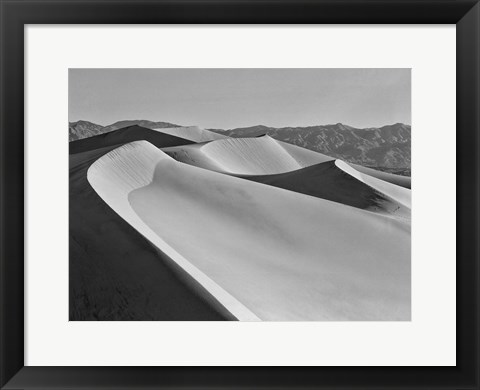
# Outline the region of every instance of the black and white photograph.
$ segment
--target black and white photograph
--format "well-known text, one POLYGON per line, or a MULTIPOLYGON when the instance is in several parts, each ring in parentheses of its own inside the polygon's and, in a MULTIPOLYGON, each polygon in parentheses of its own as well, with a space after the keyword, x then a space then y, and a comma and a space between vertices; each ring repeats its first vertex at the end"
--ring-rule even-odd
POLYGON ((69 207, 69 321, 411 321, 411 68, 69 68, 68 75, 69 207))

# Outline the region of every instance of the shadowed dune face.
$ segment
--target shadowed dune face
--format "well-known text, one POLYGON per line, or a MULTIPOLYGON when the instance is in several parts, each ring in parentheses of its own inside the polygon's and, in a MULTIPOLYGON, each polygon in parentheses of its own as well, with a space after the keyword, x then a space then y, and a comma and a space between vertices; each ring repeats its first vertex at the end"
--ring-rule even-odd
POLYGON ((350 206, 375 212, 400 216, 404 218, 410 218, 411 212, 409 208, 390 198, 380 191, 366 184, 338 167, 335 161, 329 161, 324 163, 313 165, 299 170, 276 175, 242 176, 245 179, 324 199, 350 206))
POLYGON ((88 180, 103 200, 138 231, 191 275, 239 319, 286 320, 410 320, 410 224, 404 220, 378 214, 309 196, 178 163, 145 141, 121 147, 96 161, 88 170, 88 180))
POLYGON ((87 320, 219 320, 232 319, 231 315, 205 295, 198 294, 199 289, 186 280, 183 271, 170 266, 167 259, 161 257, 152 245, 135 229, 113 210, 93 189, 87 181, 87 170, 96 160, 111 151, 115 146, 102 148, 70 155, 69 190, 69 315, 70 321, 87 320))
POLYGON ((74 154, 110 146, 119 146, 123 144, 140 140, 144 140, 149 142, 159 148, 191 144, 195 142, 168 134, 134 125, 117 130, 95 136, 75 141, 69 142, 69 153, 74 154))
POLYGON ((357 170, 353 168, 348 164, 340 160, 336 160, 335 165, 342 170, 362 182, 374 189, 382 193, 386 196, 398 203, 410 209, 411 209, 411 191, 403 187, 399 186, 393 184, 369 175, 362 173, 357 170))
POLYGON ((331 158, 296 146, 277 141, 270 137, 265 136, 257 138, 228 138, 203 144, 191 145, 161 149, 166 153, 178 161, 199 167, 215 171, 233 174, 257 175, 262 174, 276 174, 299 169, 309 165, 331 160, 331 158))
POLYGON ((181 127, 163 128, 153 129, 153 130, 185 139, 198 143, 206 142, 216 140, 228 138, 227 136, 220 134, 204 129, 200 128, 197 126, 190 126, 188 127, 181 127))

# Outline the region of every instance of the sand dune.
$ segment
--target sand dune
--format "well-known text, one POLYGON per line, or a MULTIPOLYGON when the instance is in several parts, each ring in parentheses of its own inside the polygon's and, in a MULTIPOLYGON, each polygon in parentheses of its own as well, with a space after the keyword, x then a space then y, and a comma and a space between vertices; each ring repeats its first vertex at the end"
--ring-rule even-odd
POLYGON ((158 147, 165 147, 192 144, 192 141, 164 133, 135 125, 95 136, 75 141, 69 142, 69 153, 74 154, 87 151, 116 145, 119 146, 123 144, 139 140, 145 140, 158 147))
MULTIPOLYGON (((202 144, 184 145, 161 149, 166 153, 178 161, 214 171, 240 175, 265 175, 285 173, 328 161, 335 161, 332 157, 288 143, 276 140, 266 135, 254 138, 228 138, 211 142, 203 142, 200 137, 189 137, 182 133, 183 137, 202 144)), ((359 172, 395 185, 410 189, 411 185, 411 178, 392 174, 353 164, 348 164, 359 172)), ((169 134, 176 135, 174 127, 169 134)), ((162 131, 166 129, 158 129, 162 131)))
POLYGON ((256 138, 227 138, 202 144, 190 145, 161 149, 166 153, 178 161, 210 170, 234 174, 249 174, 253 175, 282 173, 299 169, 309 165, 331 160, 332 158, 289 144, 275 140, 267 135, 256 138))
MULTIPOLYGON (((118 148, 97 160, 88 170, 88 181, 106 203, 146 238, 196 280, 239 320, 410 320, 410 224, 404 220, 218 173, 179 163, 147 142, 139 141, 118 148)), ((237 155, 231 161, 221 153, 229 144, 217 145, 211 150, 204 150, 202 163, 210 163, 213 155, 219 167, 242 171, 275 171, 293 168, 298 160, 269 138, 264 138, 260 148, 246 155, 237 155), (265 151, 274 156, 279 152, 286 161, 262 159, 265 151), (256 165, 248 165, 241 157, 254 158, 256 165)), ((358 180, 373 187, 378 183, 360 174, 358 180)), ((356 173, 337 165, 343 171, 354 177, 356 173)), ((204 147, 195 145, 197 152, 204 147)))
POLYGON ((107 147, 70 155, 69 194, 69 315, 70 321, 87 320, 133 320, 220 321, 234 318, 202 289, 198 288, 193 280, 188 280, 184 271, 171 266, 168 259, 159 255, 147 240, 104 202, 87 181, 87 170, 96 160, 111 151, 115 146, 107 147))
POLYGON ((192 141, 198 143, 206 142, 221 139, 228 138, 227 136, 223 135, 204 129, 200 128, 197 126, 190 126, 188 127, 159 128, 154 130, 163 133, 168 134, 192 141))
MULTIPOLYGON (((313 165, 299 170, 273 175, 242 176, 244 178, 253 181, 278 187, 308 195, 375 212, 393 215, 405 218, 410 218, 411 210, 407 207, 379 190, 367 184, 353 175, 338 167, 336 160, 313 165)), ((392 187, 394 184, 385 183, 385 187, 392 187)), ((396 191, 396 186, 389 190, 396 191)))

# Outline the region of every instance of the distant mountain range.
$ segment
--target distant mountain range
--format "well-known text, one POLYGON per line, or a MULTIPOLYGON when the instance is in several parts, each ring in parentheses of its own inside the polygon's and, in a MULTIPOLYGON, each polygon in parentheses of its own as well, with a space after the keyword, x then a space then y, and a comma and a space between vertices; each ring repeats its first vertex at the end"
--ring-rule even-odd
POLYGON ((254 137, 267 134, 273 138, 293 144, 353 163, 376 168, 393 173, 410 176, 411 160, 411 126, 400 123, 381 127, 360 129, 339 123, 330 125, 302 127, 290 127, 276 128, 264 126, 257 126, 227 130, 215 129, 208 129, 215 132, 233 137, 254 137))
POLYGON ((69 141, 73 141, 94 136, 127 127, 136 125, 147 128, 163 128, 180 127, 178 125, 166 122, 157 122, 146 120, 129 120, 119 121, 107 126, 103 126, 87 121, 80 120, 76 122, 69 122, 69 141))
MULTIPOLYGON (((410 176, 411 170, 411 126, 400 123, 376 128, 367 128, 361 129, 338 123, 337 124, 302 127, 288 127, 276 128, 259 125, 251 127, 230 129, 231 130, 215 129, 207 129, 217 133, 233 137, 255 137, 267 134, 275 139, 293 144, 353 163, 382 170, 392 173, 410 176)), ((182 127, 178 125, 166 122, 156 122, 145 120, 127 120, 116 122, 108 126, 101 126, 87 121, 69 122, 69 140, 72 141, 93 136, 126 127, 136 125, 147 128, 155 128, 182 127)))
POLYGON ((102 130, 103 126, 87 121, 80 120, 76 122, 69 122, 69 141, 73 141, 94 136, 102 133, 101 128, 102 130))

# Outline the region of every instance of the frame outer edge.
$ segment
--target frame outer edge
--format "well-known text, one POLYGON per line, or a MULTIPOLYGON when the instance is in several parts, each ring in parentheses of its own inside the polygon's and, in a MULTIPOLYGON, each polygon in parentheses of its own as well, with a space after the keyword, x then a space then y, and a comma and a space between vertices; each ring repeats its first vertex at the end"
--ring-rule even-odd
POLYGON ((24 117, 24 69, 23 65, 24 51, 15 46, 23 41, 24 35, 21 16, 10 3, 1 1, 0 6, 1 20, 1 65, 0 80, 1 84, 0 129, 0 178, 1 182, 0 197, 0 252, 1 288, 0 315, 1 319, 0 340, 0 386, 2 386, 24 367, 24 224, 24 117))
POLYGON ((480 132, 480 3, 477 2, 457 24, 457 179, 457 223, 457 245, 457 258, 464 258, 463 262, 457 260, 457 368, 460 367, 462 379, 466 381, 464 386, 479 390, 480 380, 479 365, 480 361, 479 326, 480 298, 479 294, 480 274, 480 237, 480 132))
MULTIPOLYGON (((19 308, 23 308, 23 262, 17 260, 23 258, 23 243, 8 242, 7 238, 23 237, 23 196, 18 200, 18 192, 23 193, 23 153, 16 153, 18 146, 23 151, 23 82, 19 85, 18 80, 23 80, 23 68, 24 52, 15 46, 24 41, 23 24, 28 15, 28 22, 44 23, 48 20, 63 20, 60 14, 33 16, 29 11, 29 6, 42 4, 42 0, 15 3, 0 0, 0 16, 1 30, 0 34, 1 57, 0 84, 1 88, 0 101, 0 253, 1 288, 0 314, 1 318, 0 341, 0 384, 2 388, 8 380, 13 379, 5 388, 49 387, 55 382, 54 375, 43 376, 48 372, 53 373, 61 367, 36 367, 40 375, 36 376, 38 382, 33 383, 28 380, 29 367, 23 367, 24 340, 23 326, 24 314, 19 308), (17 92, 7 97, 6 93, 16 88, 17 92), (6 140, 7 128, 9 145, 7 149, 6 140), (10 232, 6 237, 6 227, 10 232)), ((469 128, 475 134, 460 143, 470 152, 474 152, 469 156, 462 156, 462 167, 465 158, 472 163, 468 172, 459 172, 458 178, 464 178, 457 197, 473 208, 462 212, 462 220, 474 228, 464 237, 458 237, 458 242, 466 243, 471 250, 467 255, 473 256, 471 264, 459 271, 469 283, 467 287, 457 286, 457 295, 463 297, 470 293, 469 306, 462 307, 463 317, 457 324, 457 331, 462 333, 459 339, 468 350, 464 357, 472 358, 460 369, 466 369, 456 380, 456 388, 479 389, 479 333, 478 322, 479 296, 479 246, 478 242, 479 224, 479 147, 479 69, 480 61, 479 42, 480 8, 478 2, 463 2, 463 7, 467 4, 475 4, 457 25, 457 54, 459 38, 463 32, 467 38, 463 53, 463 60, 469 59, 472 63, 466 69, 469 76, 474 75, 474 81, 470 77, 463 81, 463 90, 457 83, 457 130, 469 128), (468 119, 463 122, 458 120, 462 114, 468 119), (462 24, 471 26, 463 29, 462 24), (469 84, 475 86, 466 90, 469 84)), ((62 0, 48 3, 53 11, 56 2, 59 7, 66 7, 67 1, 62 0)), ((94 7, 94 3, 89 1, 76 1, 89 7, 94 7)), ((443 384, 444 388, 453 388, 452 384, 443 384)), ((460 68, 457 56, 457 75, 460 68)))

